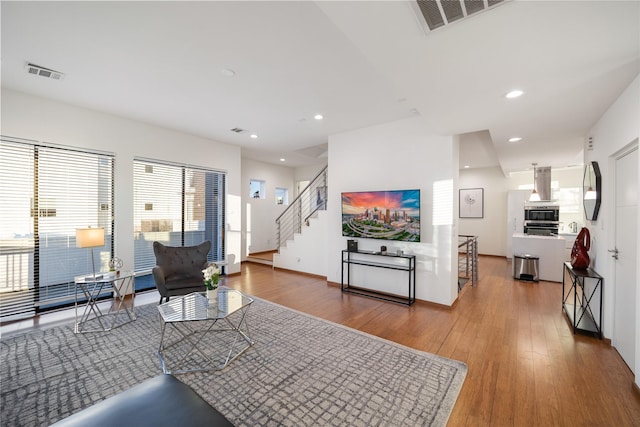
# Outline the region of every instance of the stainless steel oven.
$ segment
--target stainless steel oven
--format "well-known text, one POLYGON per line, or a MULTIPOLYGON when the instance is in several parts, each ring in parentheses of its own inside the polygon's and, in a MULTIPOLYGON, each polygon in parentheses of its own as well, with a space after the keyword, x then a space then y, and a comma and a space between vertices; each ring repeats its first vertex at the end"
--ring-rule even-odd
POLYGON ((558 229, 559 223, 556 221, 524 221, 524 233, 530 235, 552 236, 558 234, 558 229))
POLYGON ((544 236, 557 235, 559 226, 559 205, 549 204, 526 204, 524 208, 524 233, 530 235, 542 235, 544 236))

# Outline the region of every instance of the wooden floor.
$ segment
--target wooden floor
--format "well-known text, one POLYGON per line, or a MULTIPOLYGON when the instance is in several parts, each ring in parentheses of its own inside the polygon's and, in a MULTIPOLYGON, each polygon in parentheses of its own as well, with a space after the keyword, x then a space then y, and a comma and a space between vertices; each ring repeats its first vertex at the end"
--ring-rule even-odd
POLYGON ((550 282, 522 282, 511 279, 510 264, 503 258, 479 257, 480 280, 476 287, 466 289, 454 309, 450 310, 419 302, 410 307, 349 294, 342 294, 337 286, 327 285, 325 280, 280 270, 254 263, 243 263, 242 274, 226 278, 226 285, 264 299, 418 349, 465 362, 468 366, 468 374, 449 421, 449 426, 640 426, 640 398, 632 385, 632 374, 614 349, 604 342, 595 338, 573 335, 561 311, 562 284, 550 282))
MULTIPOLYGON (((326 280, 276 269, 266 265, 248 262, 242 263, 242 274, 224 278, 224 284, 254 296, 421 350, 465 362, 468 367, 468 374, 449 421, 450 426, 640 426, 640 398, 632 385, 632 374, 614 349, 601 340, 573 334, 561 311, 562 287, 561 283, 513 281, 509 262, 499 257, 479 257, 480 279, 476 287, 466 287, 453 310, 418 302, 410 307, 351 294, 341 294, 339 287, 327 284, 326 280)), ((16 333, 61 321, 68 321, 73 311, 43 315, 25 322, 0 328, 2 334, 9 332, 16 333)), ((158 304, 157 290, 136 295, 136 305, 148 303, 158 304)), ((416 283, 418 287, 429 284, 416 283)))

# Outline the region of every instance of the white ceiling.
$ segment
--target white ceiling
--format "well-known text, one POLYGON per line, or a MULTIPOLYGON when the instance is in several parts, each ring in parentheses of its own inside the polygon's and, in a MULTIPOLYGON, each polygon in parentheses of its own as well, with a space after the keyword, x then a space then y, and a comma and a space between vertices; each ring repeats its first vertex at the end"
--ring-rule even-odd
POLYGON ((421 114, 437 134, 462 135, 460 164, 475 167, 501 166, 505 173, 528 168, 532 162, 559 168, 582 163, 583 138, 598 119, 640 71, 640 1, 513 1, 426 34, 411 1, 245 2, 1 2, 2 23, 2 86, 15 90, 147 122, 243 147, 243 157, 278 163, 283 156, 291 166, 316 163, 325 154, 328 135, 421 114), (57 81, 27 74, 24 67, 27 61, 65 73, 65 79, 57 81), (524 97, 507 101, 502 95, 514 88, 524 89, 524 97), (521 143, 507 143, 508 137, 523 136, 521 143), (226 77, 221 70, 233 69, 236 76, 226 77), (312 119, 317 112, 326 116, 322 122, 312 119), (239 135, 230 131, 237 127, 248 131, 239 135))

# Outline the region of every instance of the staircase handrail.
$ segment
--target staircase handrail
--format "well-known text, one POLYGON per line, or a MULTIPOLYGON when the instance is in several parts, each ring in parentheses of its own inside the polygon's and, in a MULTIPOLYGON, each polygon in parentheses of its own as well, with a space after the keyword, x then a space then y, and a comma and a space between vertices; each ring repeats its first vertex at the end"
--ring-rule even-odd
POLYGON ((320 203, 313 206, 311 200, 311 193, 314 188, 327 187, 327 176, 328 164, 319 172, 316 175, 287 208, 276 218, 277 236, 276 235, 278 249, 296 233, 300 233, 302 228, 302 224, 307 224, 308 220, 320 210, 326 209, 326 193, 320 203), (309 208, 305 209, 307 206, 306 201, 309 201, 309 208))
POLYGON ((315 182, 318 178, 326 172, 328 168, 328 164, 318 173, 300 193, 290 204, 281 215, 278 216, 275 221, 278 222, 287 212, 293 208, 298 201, 305 193, 315 182))

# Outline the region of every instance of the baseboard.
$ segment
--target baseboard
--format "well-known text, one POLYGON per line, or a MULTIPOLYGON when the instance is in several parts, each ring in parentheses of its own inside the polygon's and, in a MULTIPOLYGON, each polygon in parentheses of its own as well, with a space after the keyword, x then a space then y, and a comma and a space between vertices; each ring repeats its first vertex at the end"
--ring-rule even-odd
POLYGON ((415 300, 415 304, 441 309, 448 310, 446 311, 450 311, 457 305, 458 299, 457 297, 452 304, 453 305, 447 305, 430 301, 418 299, 415 300))
MULTIPOLYGON (((296 270, 288 269, 280 267, 275 267, 274 265, 273 269, 276 270, 280 271, 296 273, 307 277, 316 278, 322 280, 326 280, 326 276, 309 273, 296 270)), ((331 282, 327 282, 328 284, 331 282)))

